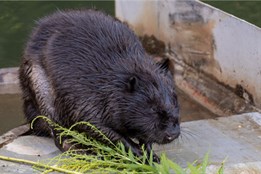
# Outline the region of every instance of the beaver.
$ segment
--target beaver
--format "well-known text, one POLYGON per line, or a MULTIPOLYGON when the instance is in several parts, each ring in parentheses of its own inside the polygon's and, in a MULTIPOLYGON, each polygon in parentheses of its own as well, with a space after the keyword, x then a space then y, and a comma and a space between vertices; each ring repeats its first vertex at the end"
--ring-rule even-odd
MULTIPOLYGON (((80 121, 86 121, 95 126, 114 143, 122 142, 127 149, 131 149, 135 155, 142 155, 141 147, 142 143, 149 153, 153 143, 161 144, 170 143, 180 135, 180 124, 179 107, 172 74, 166 69, 166 65, 162 66, 155 63, 145 51, 139 39, 129 27, 117 19, 102 12, 91 9, 85 10, 75 10, 59 11, 43 18, 38 21, 26 45, 19 71, 19 76, 22 93, 24 113, 29 124, 36 116, 45 115, 56 123, 67 128, 80 121)), ((70 148, 57 140, 57 133, 51 126, 39 119, 34 124, 34 133, 38 135, 52 135, 58 148, 64 151, 70 148)), ((77 131, 86 133, 90 137, 102 141, 99 135, 86 126, 79 126, 77 131)))

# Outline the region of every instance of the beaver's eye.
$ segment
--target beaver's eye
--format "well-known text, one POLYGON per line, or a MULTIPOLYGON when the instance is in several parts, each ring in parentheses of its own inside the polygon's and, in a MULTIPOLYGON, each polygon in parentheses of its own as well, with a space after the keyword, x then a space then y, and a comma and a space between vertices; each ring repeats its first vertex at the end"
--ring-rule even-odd
POLYGON ((136 90, 137 86, 137 78, 134 76, 133 76, 129 78, 127 84, 127 88, 130 93, 132 93, 136 90))
POLYGON ((158 110, 157 112, 159 116, 166 119, 167 117, 168 119, 168 115, 166 111, 164 110, 158 110))
POLYGON ((157 109, 155 108, 151 108, 151 110, 152 112, 157 113, 157 109))

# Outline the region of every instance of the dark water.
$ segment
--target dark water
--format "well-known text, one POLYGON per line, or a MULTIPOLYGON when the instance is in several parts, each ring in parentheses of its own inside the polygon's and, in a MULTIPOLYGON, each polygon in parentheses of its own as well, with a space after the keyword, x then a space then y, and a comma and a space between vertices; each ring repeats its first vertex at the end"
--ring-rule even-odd
MULTIPOLYGON (((5 132, 11 129, 24 123, 25 122, 24 117, 22 110, 22 102, 20 94, 0 94, 0 136, 5 132)), ((202 119, 215 118, 216 116, 200 105, 191 100, 191 99, 180 91, 178 89, 178 93, 181 109, 180 113, 181 115, 182 121, 187 121, 198 120, 202 119)))
POLYGON ((22 111, 22 105, 21 98, 19 94, 0 94, 0 136, 5 132, 15 127, 24 123, 24 117, 22 111))
POLYGON ((204 2, 215 7, 223 10, 224 11, 234 15, 251 23, 257 25, 255 26, 261 27, 261 1, 259 0, 239 0, 241 1, 235 0, 203 0, 203 2, 204 2))
POLYGON ((110 14, 114 16, 114 1, 54 1, 17 1, 13 2, 7 1, 0 1, 0 67, 13 67, 19 65, 20 59, 24 45, 31 30, 36 20, 56 10, 68 9, 77 8, 75 9, 84 8, 96 8, 105 11, 110 14))

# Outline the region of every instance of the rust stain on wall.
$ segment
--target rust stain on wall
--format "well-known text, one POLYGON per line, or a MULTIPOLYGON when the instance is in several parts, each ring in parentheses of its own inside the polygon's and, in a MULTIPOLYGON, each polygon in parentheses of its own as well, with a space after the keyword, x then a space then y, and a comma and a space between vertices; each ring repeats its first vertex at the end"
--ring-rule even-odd
POLYGON ((140 37, 139 38, 142 43, 143 46, 147 53, 152 54, 150 55, 155 55, 164 57, 165 53, 165 43, 163 41, 159 40, 153 35, 149 36, 145 34, 146 35, 144 35, 140 37))
POLYGON ((173 13, 169 14, 169 20, 170 26, 174 31, 173 38, 175 39, 171 41, 171 46, 174 51, 178 55, 182 58, 184 62, 198 70, 203 70, 212 71, 212 73, 218 72, 221 73, 221 69, 218 62, 214 58, 214 52, 216 48, 214 38, 212 34, 212 31, 215 25, 215 21, 204 21, 203 17, 192 11, 181 13, 173 13))

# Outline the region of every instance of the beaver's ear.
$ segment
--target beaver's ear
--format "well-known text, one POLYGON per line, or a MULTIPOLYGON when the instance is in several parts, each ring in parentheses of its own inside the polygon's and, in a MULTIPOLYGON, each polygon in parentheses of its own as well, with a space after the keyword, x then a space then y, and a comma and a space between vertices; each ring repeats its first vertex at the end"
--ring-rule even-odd
POLYGON ((167 59, 164 59, 161 61, 157 63, 161 69, 165 70, 166 71, 170 70, 169 69, 170 64, 170 60, 166 58, 167 59))
POLYGON ((127 88, 129 92, 134 92, 136 88, 137 84, 137 78, 134 76, 133 76, 128 79, 128 83, 127 86, 128 84, 127 88))
POLYGON ((159 62, 157 62, 158 67, 159 66, 163 73, 167 74, 168 75, 173 76, 174 68, 170 60, 171 59, 166 58, 164 59, 159 62))

